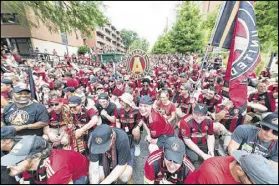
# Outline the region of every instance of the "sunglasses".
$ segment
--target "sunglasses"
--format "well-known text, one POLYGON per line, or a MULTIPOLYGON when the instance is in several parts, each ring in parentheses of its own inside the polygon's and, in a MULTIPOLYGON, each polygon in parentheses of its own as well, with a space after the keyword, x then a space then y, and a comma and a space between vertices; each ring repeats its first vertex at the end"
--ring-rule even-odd
POLYGON ((57 106, 60 104, 58 103, 54 104, 51 104, 49 105, 50 107, 57 106))
POLYGON ((127 82, 130 80, 125 80, 127 82))
POLYGON ((143 85, 144 87, 148 87, 150 85, 143 85))
MULTIPOLYGON (((268 131, 272 128, 262 125, 261 125, 261 128, 266 131, 268 131)), ((278 131, 272 129, 272 133, 277 136, 278 136, 278 131)))

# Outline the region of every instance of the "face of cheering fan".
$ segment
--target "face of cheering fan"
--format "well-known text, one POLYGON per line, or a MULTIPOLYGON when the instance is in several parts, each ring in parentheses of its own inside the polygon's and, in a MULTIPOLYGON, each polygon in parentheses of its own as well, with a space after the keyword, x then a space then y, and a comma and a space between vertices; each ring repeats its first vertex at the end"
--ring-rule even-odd
POLYGON ((21 91, 17 93, 13 93, 13 97, 15 101, 16 102, 22 104, 27 104, 31 99, 31 93, 28 91, 21 91))
POLYGON ((141 103, 139 105, 139 110, 142 116, 145 117, 149 117, 147 116, 151 115, 152 105, 149 105, 141 103))

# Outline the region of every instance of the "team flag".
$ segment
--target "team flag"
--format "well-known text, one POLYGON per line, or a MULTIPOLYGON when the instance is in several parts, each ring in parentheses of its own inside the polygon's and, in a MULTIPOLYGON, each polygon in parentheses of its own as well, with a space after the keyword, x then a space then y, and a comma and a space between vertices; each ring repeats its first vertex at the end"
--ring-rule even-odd
POLYGON ((224 48, 230 49, 230 51, 225 78, 225 84, 223 90, 223 95, 230 98, 233 102, 243 113, 246 109, 247 103, 247 78, 251 72, 252 73, 259 63, 261 59, 260 56, 260 49, 257 29, 256 28, 256 23, 254 11, 254 3, 250 1, 234 1, 232 2, 226 1, 221 8, 217 21, 215 25, 215 32, 211 38, 210 44, 214 46, 218 46, 224 48))

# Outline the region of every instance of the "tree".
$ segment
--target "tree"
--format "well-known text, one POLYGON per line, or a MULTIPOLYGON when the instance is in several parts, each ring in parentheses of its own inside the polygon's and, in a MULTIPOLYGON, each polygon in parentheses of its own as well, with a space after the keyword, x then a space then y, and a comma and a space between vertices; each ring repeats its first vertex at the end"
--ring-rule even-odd
POLYGON ((87 46, 82 46, 78 47, 78 54, 83 55, 87 53, 90 53, 90 48, 87 46))
POLYGON ((101 27, 108 23, 106 16, 102 12, 103 4, 99 1, 1 1, 1 7, 8 13, 16 13, 17 21, 23 26, 34 27, 38 28, 42 24, 48 28, 50 32, 57 32, 55 33, 63 32, 70 33, 80 30, 83 34, 87 36, 91 36, 91 32, 97 28, 97 27, 101 27), (34 15, 35 19, 31 20, 25 15, 34 15))
POLYGON ((137 38, 139 39, 134 40, 130 46, 129 49, 130 51, 138 49, 140 49, 146 52, 147 52, 149 47, 149 43, 146 39, 142 38, 137 38))
POLYGON ((255 1, 255 8, 256 22, 261 48, 262 51, 266 52, 273 51, 278 53, 278 1, 255 1))
POLYGON ((139 38, 138 34, 134 31, 125 29, 123 29, 120 31, 120 35, 123 40, 123 42, 126 48, 129 48, 130 46, 133 42, 134 41, 137 39, 139 39, 139 38))
POLYGON ((184 1, 186 2, 182 2, 178 8, 177 13, 177 20, 173 28, 170 32, 170 40, 172 45, 176 51, 177 52, 182 53, 191 52, 195 52, 202 49, 203 43, 202 33, 201 26, 201 20, 200 11, 197 5, 192 2, 188 1, 184 1))
POLYGON ((170 41, 170 35, 169 33, 165 33, 159 36, 157 41, 155 43, 152 49, 152 53, 155 54, 160 54, 175 53, 175 50, 172 45, 170 41))
POLYGON ((213 29, 216 22, 216 19, 221 6, 221 4, 219 4, 213 12, 208 13, 205 15, 206 17, 202 22, 202 27, 204 34, 204 40, 203 44, 206 45, 207 45, 209 41, 212 34, 213 29))

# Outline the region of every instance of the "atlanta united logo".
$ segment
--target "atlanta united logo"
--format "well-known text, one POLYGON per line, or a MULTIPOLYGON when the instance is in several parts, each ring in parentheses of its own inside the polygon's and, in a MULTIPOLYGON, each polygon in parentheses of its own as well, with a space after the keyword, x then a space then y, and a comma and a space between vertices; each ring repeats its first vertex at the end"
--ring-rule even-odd
POLYGON ((233 60, 231 74, 231 81, 236 80, 240 82, 244 81, 243 76, 246 73, 250 73, 250 70, 257 65, 260 61, 260 49, 258 37, 258 33, 256 29, 256 24, 253 5, 249 1, 245 1, 240 3, 239 11, 236 24, 237 28, 236 29, 236 35, 234 49, 233 60))
POLYGON ((127 60, 127 67, 128 72, 130 72, 133 77, 137 78, 141 78, 148 74, 149 72, 150 65, 148 56, 147 55, 144 51, 140 50, 134 50, 128 55, 127 60))

